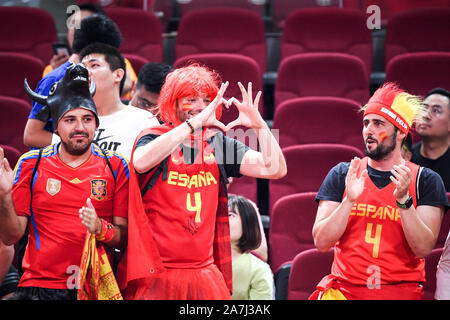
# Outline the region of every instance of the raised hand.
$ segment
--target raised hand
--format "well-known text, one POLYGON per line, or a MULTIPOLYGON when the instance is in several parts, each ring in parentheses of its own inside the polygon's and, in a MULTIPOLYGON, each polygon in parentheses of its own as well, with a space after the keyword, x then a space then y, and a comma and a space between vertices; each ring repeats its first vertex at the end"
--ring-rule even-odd
POLYGON ((226 83, 222 83, 216 96, 212 102, 204 109, 197 115, 193 117, 190 121, 194 124, 195 128, 202 127, 209 127, 214 126, 226 132, 226 126, 216 118, 216 109, 222 104, 228 106, 229 102, 223 98, 223 96, 229 84, 228 80, 226 83), (198 119, 200 123, 197 122, 198 119))
POLYGON ((394 197, 401 203, 405 202, 408 196, 408 191, 411 180, 411 171, 407 166, 403 165, 394 165, 390 172, 395 176, 390 176, 391 181, 397 186, 393 193, 394 197))
POLYGON ((4 151, 0 146, 0 196, 2 196, 7 194, 12 191, 13 183, 13 171, 10 166, 8 161, 4 156, 4 151))
POLYGON ((238 84, 242 94, 242 103, 235 98, 229 99, 228 104, 233 103, 237 108, 239 112, 239 115, 237 119, 231 122, 226 126, 226 131, 236 126, 243 126, 255 129, 258 129, 264 126, 265 122, 262 118, 258 110, 259 101, 262 93, 259 90, 254 101, 252 95, 252 84, 253 83, 249 82, 247 91, 239 81, 238 84))
POLYGON ((101 230, 101 222, 96 213, 94 206, 93 206, 90 198, 87 198, 86 203, 86 207, 83 207, 79 209, 79 216, 83 225, 84 225, 91 234, 96 234, 100 232, 101 230))
POLYGON ((347 197, 350 201, 354 202, 362 193, 364 189, 364 182, 368 175, 367 169, 364 170, 358 178, 357 171, 360 164, 361 158, 356 157, 351 160, 349 169, 345 180, 347 197))

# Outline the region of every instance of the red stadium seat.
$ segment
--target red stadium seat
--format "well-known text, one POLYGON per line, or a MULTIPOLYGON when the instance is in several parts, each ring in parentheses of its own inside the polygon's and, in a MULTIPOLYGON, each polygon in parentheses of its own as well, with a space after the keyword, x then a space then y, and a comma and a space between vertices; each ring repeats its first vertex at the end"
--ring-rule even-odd
POLYGON ((53 55, 52 43, 57 40, 57 35, 53 17, 47 12, 39 8, 23 7, 18 7, 0 6, 0 52, 21 53, 32 56, 40 60, 43 65, 47 65, 53 55))
POLYGON ((152 9, 154 14, 159 18, 163 32, 170 32, 169 27, 169 23, 174 17, 173 13, 174 11, 174 6, 173 8, 174 2, 171 0, 155 0, 155 2, 152 9))
POLYGON ((14 169, 16 164, 18 160, 22 154, 20 151, 13 147, 9 145, 0 144, 0 146, 3 150, 4 152, 4 156, 6 157, 11 168, 12 169, 14 169))
POLYGON ((435 8, 433 9, 427 9, 413 10, 400 13, 394 16, 390 20, 386 31, 385 46, 385 64, 386 68, 391 60, 400 54, 431 51, 450 52, 450 42, 446 40, 450 32, 450 8, 435 8))
POLYGON ((183 1, 178 1, 178 8, 180 17, 184 16, 188 12, 200 9, 222 7, 239 8, 249 10, 254 12, 262 16, 264 8, 265 1, 244 0, 213 0, 215 1, 207 0, 185 0, 183 1))
POLYGON ((259 66, 262 75, 266 70, 266 40, 264 24, 261 16, 248 10, 237 8, 210 8, 208 9, 200 9, 189 12, 180 19, 175 46, 175 60, 188 55, 203 53, 226 53, 241 54, 255 60, 259 66))
POLYGON ((243 196, 257 204, 258 203, 257 184, 257 179, 252 177, 247 176, 243 176, 238 178, 233 178, 232 182, 228 187, 228 193, 231 194, 239 195, 243 196))
POLYGON ((340 0, 319 1, 315 0, 304 0, 300 1, 284 0, 272 0, 273 23, 276 29, 283 29, 285 26, 285 20, 288 15, 297 9, 316 7, 324 6, 325 7, 340 7, 340 0))
POLYGON ((124 57, 129 60, 133 68, 133 69, 137 76, 138 75, 140 70, 145 64, 149 62, 148 60, 141 56, 130 54, 124 54, 124 57))
POLYGON ((279 199, 274 205, 271 215, 269 233, 270 265, 274 274, 277 274, 279 267, 285 263, 292 261, 296 254, 308 249, 314 248, 314 241, 312 235, 312 229, 315 219, 318 205, 315 200, 316 192, 309 192, 307 193, 299 193, 285 196, 279 199))
POLYGON ((359 9, 364 13, 367 13, 367 8, 371 6, 376 5, 379 9, 381 16, 381 26, 386 27, 390 21, 392 17, 399 13, 416 9, 439 8, 448 8, 450 5, 450 1, 448 0, 399 0, 391 1, 393 0, 344 0, 344 7, 351 7, 359 9), (352 2, 359 2, 359 4, 351 3, 352 2))
POLYGON ((334 256, 334 250, 332 249, 324 253, 320 252, 316 248, 304 251, 296 255, 293 261, 289 278, 288 293, 288 300, 307 300, 312 293, 316 290, 316 286, 324 276, 328 275, 331 271, 331 268, 334 256))
POLYGON ((290 194, 305 192, 317 192, 328 172, 336 165, 341 162, 349 162, 354 156, 363 157, 364 155, 360 150, 353 146, 334 144, 309 144, 307 145, 296 145, 288 147, 282 149, 286 160, 288 172, 285 177, 277 180, 270 180, 269 185, 269 212, 271 216, 273 206, 278 199, 290 194))
POLYGON ((441 256, 443 251, 443 247, 433 249, 431 253, 425 258, 425 271, 426 281, 423 288, 424 290, 424 294, 425 300, 434 300, 434 296, 436 288, 436 277, 437 267, 441 256))
POLYGON ((386 73, 385 82, 397 82, 402 89, 414 94, 423 96, 430 90, 437 87, 450 88, 450 51, 448 52, 430 52, 414 53, 398 55, 390 61, 386 69, 386 73))
POLYGON ((141 9, 148 12, 153 12, 157 16, 160 21, 161 27, 164 32, 167 29, 168 21, 172 14, 172 10, 173 0, 109 0, 105 1, 97 0, 77 0, 78 3, 88 3, 86 2, 94 3, 98 5, 102 5, 104 9, 115 8, 123 8, 125 7, 130 8, 141 9))
POLYGON ((335 7, 325 7, 323 8, 307 8, 294 11, 287 17, 283 31, 281 43, 281 60, 293 55, 301 53, 330 52, 344 53, 358 57, 364 63, 367 75, 370 75, 372 68, 372 37, 371 32, 366 26, 366 18, 365 14, 358 10, 348 9, 343 9, 335 7))
POLYGON ((12 97, 0 96, 0 144, 6 144, 11 146, 23 153, 30 149, 23 144, 23 135, 25 126, 31 109, 31 105, 23 100, 12 97))
POLYGON ((40 59, 24 54, 0 52, 0 66, 2 66, 2 76, 0 80, 0 96, 8 96, 22 99, 31 105, 31 100, 27 95, 24 88, 24 79, 27 78, 29 84, 32 89, 36 88, 37 84, 42 77, 43 65, 40 59))
POLYGON ((277 107, 274 116, 273 129, 279 129, 279 143, 282 148, 293 145, 316 143, 335 143, 355 146, 364 152, 364 147, 362 135, 362 113, 358 112, 360 105, 350 99, 331 97, 305 97, 290 99, 283 102, 277 107))
POLYGON ((120 48, 120 52, 123 54, 131 54, 140 56, 152 62, 163 62, 163 47, 161 23, 153 13, 133 8, 105 8, 105 11, 110 18, 118 25, 123 38, 123 42, 120 48))
POLYGON ((300 54, 294 55, 285 59, 281 62, 278 70, 278 74, 275 86, 275 109, 282 102, 286 100, 299 97, 314 96, 328 96, 346 98, 351 99, 362 105, 366 103, 369 97, 369 78, 365 70, 365 66, 359 58, 350 55, 338 53, 312 53, 310 54, 300 54))
MULTIPOLYGON (((258 91, 263 89, 261 73, 256 61, 246 56, 237 54, 213 53, 190 55, 178 59, 174 64, 174 68, 187 65, 192 62, 197 62, 210 68, 219 73, 223 82, 229 81, 229 85, 225 94, 225 98, 235 97, 241 101, 242 94, 236 82, 240 81, 246 89, 248 82, 252 82, 253 99, 255 97, 258 91)), ((231 120, 235 120, 238 115, 238 111, 233 105, 230 109, 222 108, 222 116, 221 120, 224 124, 228 124, 231 120)), ((261 96, 259 104, 259 111, 264 118, 263 96, 261 96)))
POLYGON ((77 4, 92 3, 94 4, 103 6, 104 8, 125 7, 132 8, 147 9, 151 10, 155 4, 156 0, 102 0, 76 0, 77 4))

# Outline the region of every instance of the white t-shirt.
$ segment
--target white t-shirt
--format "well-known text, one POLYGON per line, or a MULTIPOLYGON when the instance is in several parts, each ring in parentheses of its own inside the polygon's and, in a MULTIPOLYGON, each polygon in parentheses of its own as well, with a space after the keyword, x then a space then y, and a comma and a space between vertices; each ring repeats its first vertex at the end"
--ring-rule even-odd
POLYGON ((100 123, 95 135, 94 140, 102 149, 106 150, 115 151, 130 160, 133 146, 136 138, 141 131, 147 128, 160 125, 159 124, 158 120, 148 111, 128 105, 125 108, 115 113, 105 116, 99 116, 100 123))
MULTIPOLYGON (((115 113, 105 116, 99 116, 99 126, 95 134, 94 141, 103 149, 117 152, 128 160, 130 160, 133 145, 138 134, 144 129, 159 125, 159 121, 148 111, 128 105, 125 108, 115 113)), ((60 140, 59 136, 53 133, 52 144, 59 142, 60 140)))

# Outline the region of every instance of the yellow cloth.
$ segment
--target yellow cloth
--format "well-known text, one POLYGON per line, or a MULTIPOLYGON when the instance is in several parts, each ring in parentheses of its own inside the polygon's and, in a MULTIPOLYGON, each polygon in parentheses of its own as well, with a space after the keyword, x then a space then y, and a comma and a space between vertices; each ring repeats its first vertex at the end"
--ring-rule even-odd
POLYGON ((324 291, 320 300, 347 300, 346 298, 339 289, 338 289, 331 288, 324 291))
MULTIPOLYGON (((137 76, 132 66, 130 61, 126 58, 125 57, 126 70, 127 74, 129 74, 131 78, 132 84, 131 88, 133 88, 137 81, 137 76)), ((127 92, 123 92, 121 98, 122 99, 126 100, 130 100, 131 98, 131 89, 130 90, 127 92)))
POLYGON ((47 65, 44 69, 43 72, 42 77, 45 77, 48 73, 52 71, 53 69, 51 65, 47 65))
POLYGON ((78 292, 78 300, 124 300, 119 289, 103 245, 100 243, 96 243, 95 235, 88 233, 84 247, 80 268, 79 279, 80 277, 80 286, 78 292))
POLYGON ((273 276, 269 265, 252 254, 247 252, 232 260, 232 269, 233 289, 232 300, 273 300, 274 289, 273 276))

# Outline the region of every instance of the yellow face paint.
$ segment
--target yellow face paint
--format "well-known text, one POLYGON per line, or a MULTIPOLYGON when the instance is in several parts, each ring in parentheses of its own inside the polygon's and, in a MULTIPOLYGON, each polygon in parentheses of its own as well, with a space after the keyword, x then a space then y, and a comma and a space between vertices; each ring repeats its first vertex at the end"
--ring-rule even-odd
POLYGON ((188 111, 192 110, 192 105, 190 104, 185 104, 181 106, 182 111, 188 111))
POLYGON ((384 142, 387 138, 387 135, 385 131, 383 131, 377 136, 379 136, 379 140, 380 142, 384 142))

